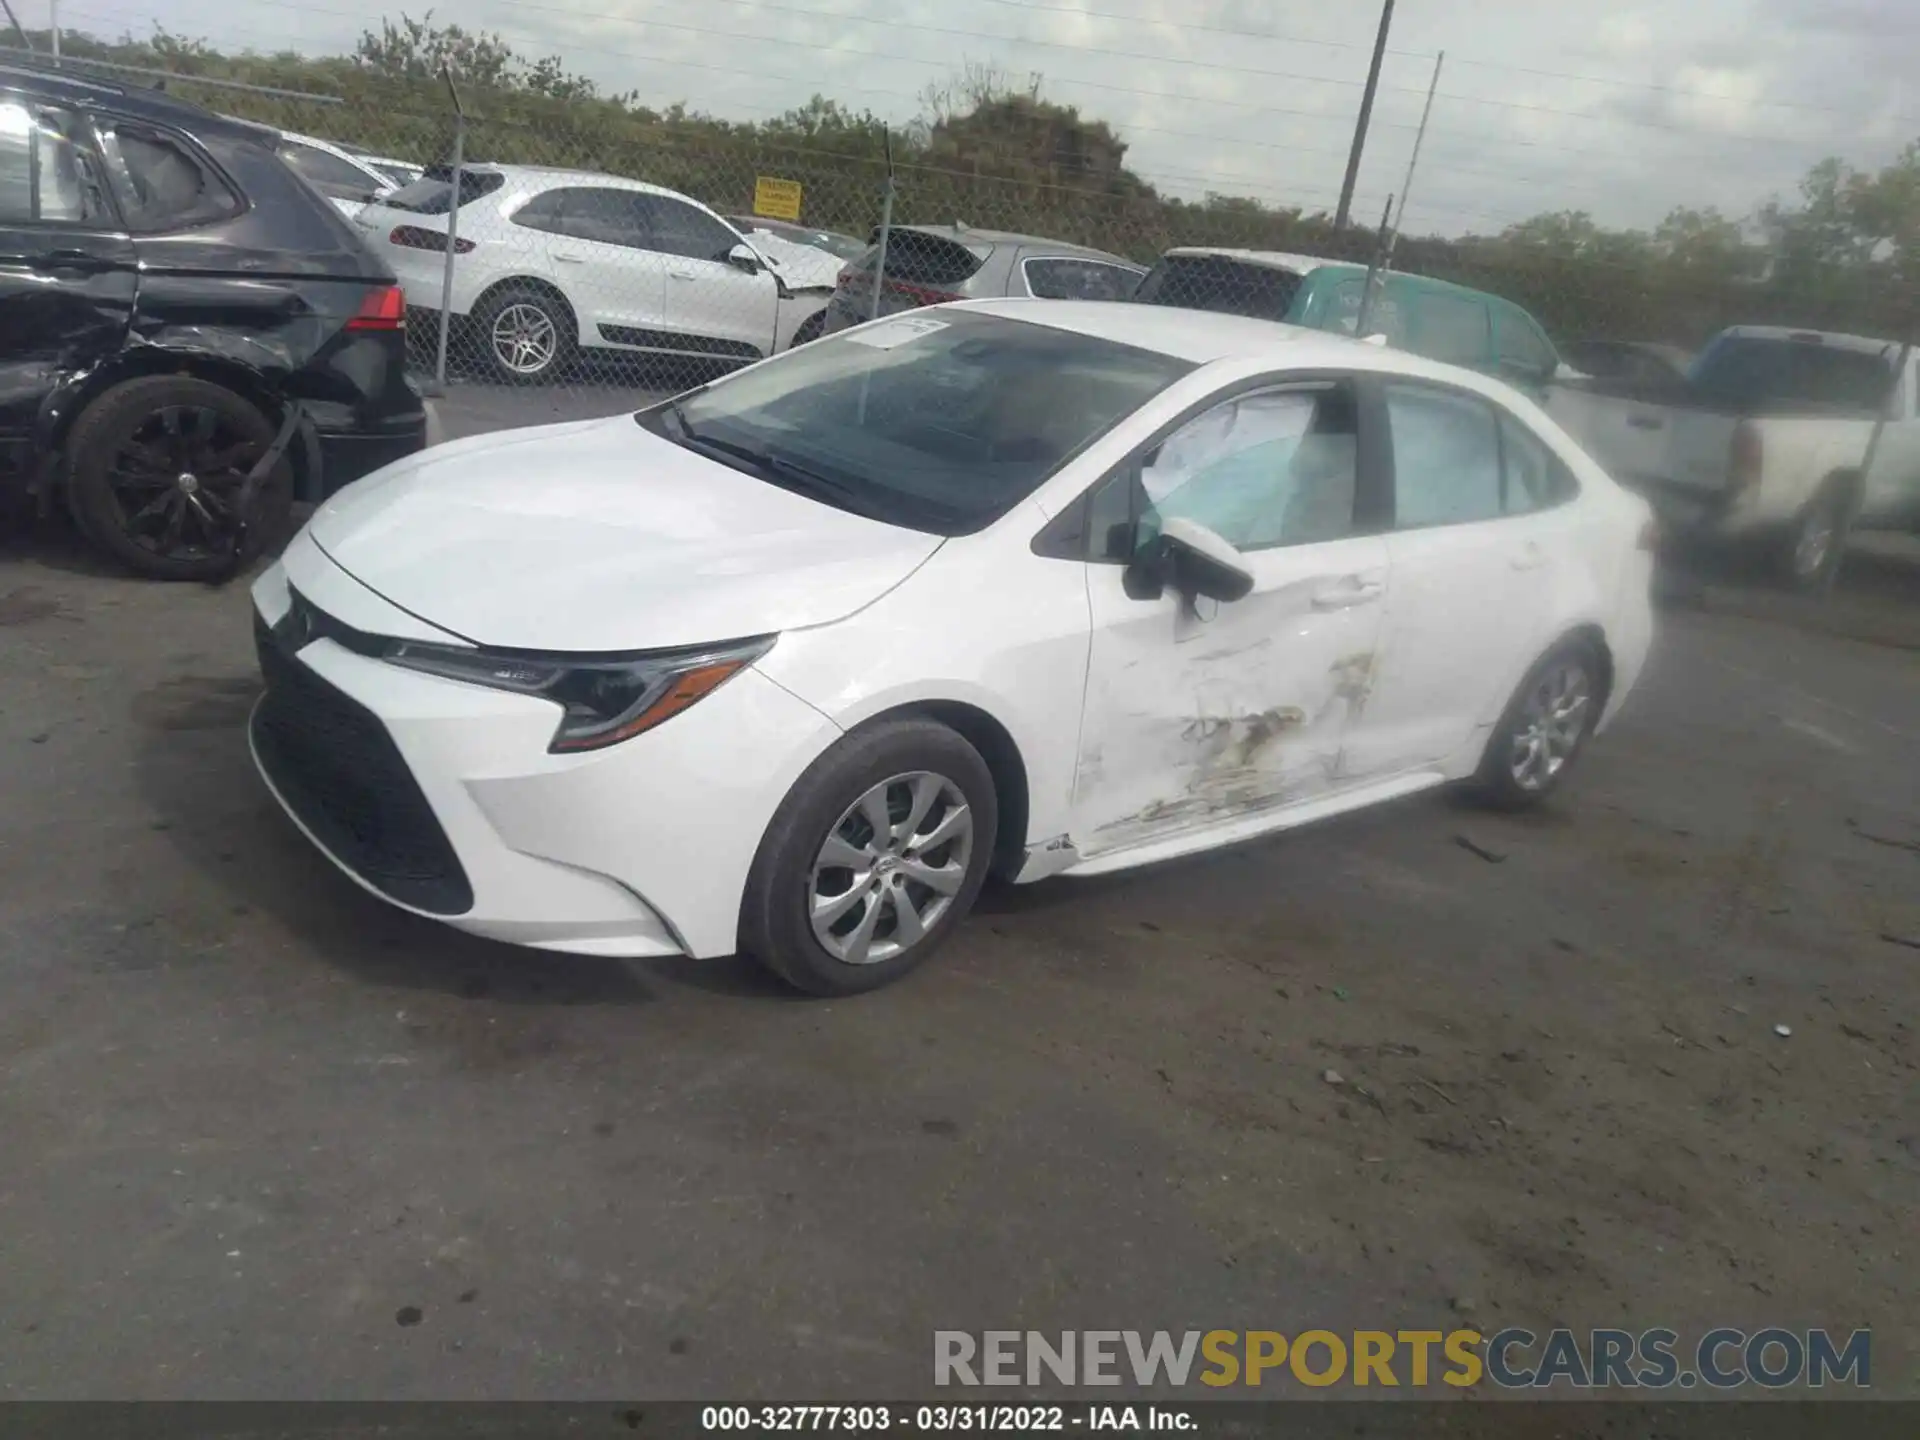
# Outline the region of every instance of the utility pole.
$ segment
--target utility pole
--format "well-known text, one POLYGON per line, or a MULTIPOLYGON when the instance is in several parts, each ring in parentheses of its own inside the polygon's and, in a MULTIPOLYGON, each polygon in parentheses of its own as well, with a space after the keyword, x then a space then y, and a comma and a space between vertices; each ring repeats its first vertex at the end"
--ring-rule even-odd
POLYGON ((61 33, 58 15, 58 0, 48 0, 51 56, 56 67, 59 66, 61 53, 61 33))
POLYGON ((1393 14, 1394 0, 1383 0, 1380 22, 1359 112, 1335 218, 1336 228, 1345 228, 1349 222, 1351 206, 1393 14))

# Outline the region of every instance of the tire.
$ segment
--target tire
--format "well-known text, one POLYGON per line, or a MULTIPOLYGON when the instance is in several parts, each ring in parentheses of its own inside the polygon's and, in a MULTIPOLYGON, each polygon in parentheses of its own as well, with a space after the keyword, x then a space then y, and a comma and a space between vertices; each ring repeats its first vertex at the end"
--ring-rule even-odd
POLYGON ((572 364, 577 348, 577 325, 569 305, 552 292, 529 284, 509 284, 485 296, 472 315, 469 331, 481 368, 494 380, 508 384, 532 384, 556 378, 572 364), (516 352, 523 357, 517 364, 512 357, 516 352))
POLYGON ((1805 592, 1825 591, 1841 561, 1851 517, 1852 497, 1849 485, 1843 479, 1830 479, 1806 506, 1780 544, 1780 563, 1784 579, 1792 588, 1805 592))
POLYGON ((1590 738, 1605 701, 1604 670, 1593 644, 1574 639, 1556 647, 1535 664, 1516 692, 1490 737, 1472 786, 1479 799, 1497 809, 1519 810, 1537 807, 1558 789, 1590 738), (1563 716, 1557 724, 1542 728, 1543 712, 1558 710, 1563 716), (1578 711, 1565 713, 1578 695, 1578 711), (1520 751, 1526 745, 1529 758, 1523 763, 1520 751))
POLYGON ((917 717, 880 721, 850 733, 811 766, 796 783, 765 832, 749 876, 739 925, 740 948, 797 989, 818 996, 850 996, 892 983, 923 963, 956 929, 976 899, 992 859, 998 823, 996 791, 988 767, 970 743, 944 725, 917 717), (890 836, 918 813, 916 846, 906 836, 877 844, 864 802, 877 793, 887 797, 890 836), (901 945, 901 921, 908 910, 924 929, 919 938, 901 945), (936 888, 914 878, 919 871, 943 876, 936 888), (815 909, 828 909, 817 930, 815 909), (853 864, 817 863, 843 857, 853 864), (857 897, 833 910, 831 901, 857 897))
POLYGON ((250 513, 239 515, 240 494, 247 473, 273 442, 277 428, 251 402, 221 385, 188 376, 153 376, 124 382, 102 393, 77 419, 66 444, 68 502, 82 535, 136 573, 152 579, 203 582, 226 578, 287 535, 294 490, 293 467, 284 455, 254 491, 250 513))
POLYGON ((794 349, 819 339, 824 329, 827 311, 824 307, 799 325, 790 343, 789 349, 794 349))

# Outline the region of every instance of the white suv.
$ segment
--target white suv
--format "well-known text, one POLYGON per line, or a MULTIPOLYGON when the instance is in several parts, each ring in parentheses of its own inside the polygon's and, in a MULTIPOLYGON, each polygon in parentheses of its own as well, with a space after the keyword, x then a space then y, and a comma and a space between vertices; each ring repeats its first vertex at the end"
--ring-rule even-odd
MULTIPOLYGON (((699 201, 660 187, 604 174, 513 165, 478 165, 463 168, 454 251, 451 315, 466 322, 469 352, 495 379, 521 384, 553 376, 583 347, 753 361, 787 347, 800 326, 824 307, 837 277, 838 261, 805 247, 754 245, 699 201)), ((409 306, 437 312, 441 305, 453 176, 443 165, 363 210, 353 221, 401 281, 409 306)))

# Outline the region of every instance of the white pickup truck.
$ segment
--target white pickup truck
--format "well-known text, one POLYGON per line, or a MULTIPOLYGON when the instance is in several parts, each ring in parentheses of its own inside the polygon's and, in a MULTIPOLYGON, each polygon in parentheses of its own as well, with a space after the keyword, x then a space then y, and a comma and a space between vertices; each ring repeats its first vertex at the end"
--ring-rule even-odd
POLYGON ((1857 527, 1920 529, 1920 381, 1912 354, 1898 374, 1899 342, 1777 327, 1739 326, 1718 333, 1681 377, 1669 383, 1635 383, 1564 375, 1550 388, 1547 408, 1618 481, 1645 494, 1673 529, 1775 547, 1789 579, 1803 587, 1823 583, 1839 559, 1847 520, 1857 527), (1867 451, 1881 417, 1885 422, 1869 469, 1867 451))

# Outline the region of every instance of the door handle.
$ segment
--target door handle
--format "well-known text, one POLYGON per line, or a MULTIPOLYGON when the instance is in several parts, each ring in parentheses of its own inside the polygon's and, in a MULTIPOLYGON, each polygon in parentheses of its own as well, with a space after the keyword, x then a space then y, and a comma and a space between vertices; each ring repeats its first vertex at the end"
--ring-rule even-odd
POLYGON ((585 256, 577 252, 563 251, 553 251, 552 258, 557 261, 576 264, 585 262, 585 256))
POLYGON ((668 273, 669 277, 676 280, 691 281, 697 278, 694 272, 676 269, 670 269, 668 273))
POLYGON ((1327 611, 1350 608, 1377 600, 1384 594, 1386 586, 1382 582, 1354 577, 1347 577, 1313 593, 1310 602, 1315 610, 1327 611))
POLYGON ((1663 428, 1665 422, 1663 418, 1655 416, 1639 415, 1629 416, 1627 423, 1630 427, 1643 430, 1657 430, 1663 428))
POLYGON ((100 271, 113 268, 114 262, 94 252, 76 248, 62 248, 43 253, 32 262, 32 268, 40 270, 66 269, 71 270, 100 271))

